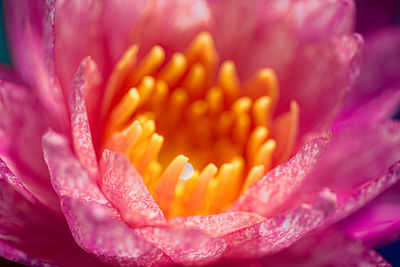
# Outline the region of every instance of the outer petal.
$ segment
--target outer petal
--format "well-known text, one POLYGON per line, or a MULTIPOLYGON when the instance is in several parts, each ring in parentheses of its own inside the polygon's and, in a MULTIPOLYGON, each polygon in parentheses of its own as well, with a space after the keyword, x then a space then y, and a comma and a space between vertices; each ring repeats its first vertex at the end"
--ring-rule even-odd
POLYGON ((260 262, 265 266, 372 266, 390 266, 380 254, 359 242, 352 240, 341 232, 334 229, 327 229, 329 230, 318 231, 314 232, 306 237, 302 239, 291 247, 274 256, 266 258, 260 262))
POLYGON ((400 11, 400 3, 396 0, 375 1, 373 0, 356 0, 357 10, 357 31, 363 33, 369 32, 385 27, 398 23, 398 15, 400 11))
POLYGON ((64 220, 38 202, 34 196, 25 188, 17 177, 12 173, 0 158, 0 197, 2 201, 0 208, 0 255, 11 260, 15 260, 20 263, 42 265, 46 262, 78 266, 92 266, 96 264, 95 260, 79 248, 74 241, 64 220), (75 257, 70 257, 71 253, 75 257), (41 259, 36 261, 34 258, 41 259))
POLYGON ((293 210, 281 215, 266 220, 259 223, 227 235, 223 238, 229 243, 229 249, 225 255, 228 258, 255 258, 274 253, 289 246, 308 232, 322 225, 335 209, 336 199, 335 195, 327 190, 322 190, 312 204, 313 205, 304 204, 293 210))
POLYGON ((167 223, 161 210, 149 192, 140 175, 133 167, 129 159, 122 155, 105 149, 103 155, 102 167, 103 171, 101 186, 102 190, 109 200, 116 206, 125 222, 133 227, 137 227, 149 225, 163 224, 167 223))
POLYGON ((163 252, 152 245, 139 236, 136 232, 122 221, 117 211, 111 205, 85 171, 71 152, 65 137, 49 132, 43 139, 44 154, 49 168, 53 185, 60 198, 61 207, 65 215, 73 235, 76 241, 81 247, 100 260, 108 264, 113 265, 148 266, 171 264, 170 260, 163 252))
POLYGON ((9 38, 12 61, 18 73, 25 83, 29 84, 37 94, 40 101, 53 118, 52 122, 57 129, 67 131, 67 115, 65 101, 64 97, 58 83, 54 68, 54 0, 47 1, 41 0, 32 2, 28 0, 16 1, 9 0, 4 2, 4 12, 6 19, 6 26, 9 38))
POLYGON ((14 169, 22 181, 35 196, 44 203, 55 209, 58 208, 57 197, 51 187, 47 169, 45 165, 41 151, 41 136, 48 127, 49 119, 45 111, 42 106, 28 88, 9 82, 2 81, 0 84, 0 134, 2 138, 0 145, 1 147, 0 151, 2 156, 13 162, 14 169))
POLYGON ((391 116, 397 109, 400 102, 400 52, 398 48, 400 45, 400 28, 389 28, 373 34, 366 35, 364 54, 360 71, 360 76, 353 91, 350 92, 345 102, 344 110, 337 121, 348 119, 352 117, 356 120, 361 119, 365 121, 377 118, 386 118, 391 116))
POLYGON ((357 187, 381 175, 392 165, 400 159, 400 126, 399 122, 387 120, 382 122, 359 125, 355 127, 345 127, 334 134, 332 141, 324 156, 317 165, 307 180, 307 186, 304 188, 318 188, 322 186, 327 186, 339 193, 341 199, 354 193, 357 189, 357 187))
MULTIPOLYGON (((399 196, 400 188, 400 184, 398 181, 397 184, 379 196, 353 215, 340 222, 341 228, 352 237, 363 241, 375 247, 384 245, 397 240, 400 238, 400 200, 399 196)), ((368 186, 356 197, 351 198, 351 204, 357 204, 357 200, 365 198, 369 191, 382 191, 375 188, 379 188, 379 184, 386 187, 400 179, 400 163, 398 163, 378 181, 378 186, 374 186, 373 190, 368 186)))
POLYGON ((318 160, 324 153, 328 144, 328 140, 324 138, 318 138, 306 144, 295 156, 285 163, 278 166, 266 174, 266 176, 244 192, 244 194, 237 200, 231 210, 236 210, 252 212, 268 217, 272 216, 288 207, 292 203, 287 203, 295 192, 299 189, 307 175, 315 165, 318 160))
POLYGON ((310 131, 321 131, 329 129, 345 93, 351 87, 357 72, 357 61, 362 44, 361 38, 357 35, 353 36, 349 35, 353 30, 354 6, 352 1, 340 0, 318 1, 313 0, 293 1, 244 1, 239 4, 232 0, 214 1, 209 1, 215 22, 213 33, 216 39, 217 48, 223 59, 232 59, 238 66, 239 75, 245 80, 261 67, 272 67, 277 73, 281 90, 281 98, 278 108, 278 113, 287 110, 291 100, 295 100, 299 103, 301 112, 300 133, 303 134, 310 131))
POLYGON ((96 154, 93 145, 91 132, 89 122, 85 100, 85 92, 91 92, 91 86, 96 86, 93 82, 87 80, 88 73, 93 68, 90 59, 85 59, 81 64, 76 73, 72 90, 70 96, 70 104, 71 122, 72 138, 75 152, 82 164, 89 172, 96 182, 99 180, 99 171, 96 154))

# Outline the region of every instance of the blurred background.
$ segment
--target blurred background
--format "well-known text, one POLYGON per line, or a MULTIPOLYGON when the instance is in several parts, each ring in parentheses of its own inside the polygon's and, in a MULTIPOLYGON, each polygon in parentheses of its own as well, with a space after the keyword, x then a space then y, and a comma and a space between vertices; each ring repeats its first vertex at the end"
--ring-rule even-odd
MULTIPOLYGON (((394 26, 400 27, 400 0, 357 0, 357 32, 364 34, 368 34, 386 25, 390 24, 394 26)), ((400 266, 400 241, 399 241, 386 246, 378 248, 377 249, 383 256, 386 260, 394 266, 400 266)), ((0 62, 4 64, 11 64, 7 46, 6 38, 4 30, 3 9, 2 0, 0 0, 0 62)), ((10 262, 0 258, 0 266, 22 266, 17 264, 10 262)), ((395 119, 400 119, 400 111, 395 115, 395 119)))

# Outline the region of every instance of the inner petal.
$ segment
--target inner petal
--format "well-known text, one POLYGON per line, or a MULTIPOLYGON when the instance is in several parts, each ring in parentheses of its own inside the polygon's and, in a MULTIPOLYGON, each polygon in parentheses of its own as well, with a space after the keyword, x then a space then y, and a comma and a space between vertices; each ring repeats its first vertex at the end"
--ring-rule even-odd
POLYGON ((161 46, 154 46, 140 62, 136 62, 137 46, 132 46, 121 58, 107 84, 102 112, 107 121, 104 136, 103 149, 108 149, 125 154, 140 174, 149 190, 167 217, 214 214, 228 209, 241 193, 259 180, 272 168, 288 159, 295 143, 299 118, 299 109, 297 103, 293 100, 289 111, 277 117, 273 113, 279 99, 279 89, 275 72, 267 68, 259 70, 254 76, 242 84, 236 72, 235 63, 231 61, 219 62, 211 35, 205 32, 198 35, 185 51, 173 55, 165 62, 165 53, 161 46))

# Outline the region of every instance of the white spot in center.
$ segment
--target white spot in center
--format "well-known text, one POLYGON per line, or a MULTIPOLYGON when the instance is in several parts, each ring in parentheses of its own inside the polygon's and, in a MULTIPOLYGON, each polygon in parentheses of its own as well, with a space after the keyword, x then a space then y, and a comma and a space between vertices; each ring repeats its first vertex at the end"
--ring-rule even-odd
POLYGON ((189 179, 193 176, 194 170, 193 166, 190 163, 186 163, 182 172, 182 175, 181 173, 180 179, 184 180, 188 180, 189 179))

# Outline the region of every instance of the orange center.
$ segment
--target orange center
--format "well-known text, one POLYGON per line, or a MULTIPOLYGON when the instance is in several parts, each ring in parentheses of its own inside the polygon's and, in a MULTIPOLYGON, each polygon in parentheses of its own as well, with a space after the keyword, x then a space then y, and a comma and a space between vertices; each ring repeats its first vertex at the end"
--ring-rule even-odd
POLYGON ((293 100, 289 111, 275 118, 273 114, 279 98, 279 92, 276 74, 270 69, 261 69, 243 84, 239 81, 233 61, 226 61, 219 65, 218 57, 211 35, 205 32, 198 35, 183 53, 176 53, 165 63, 165 51, 159 46, 154 46, 151 50, 141 61, 137 63, 137 45, 130 47, 121 58, 108 81, 103 102, 102 114, 107 120, 103 149, 108 149, 122 153, 129 157, 133 165, 142 176, 147 187, 167 217, 214 214, 226 210, 243 191, 263 177, 268 170, 288 159, 296 138, 299 112, 297 104, 293 100))

